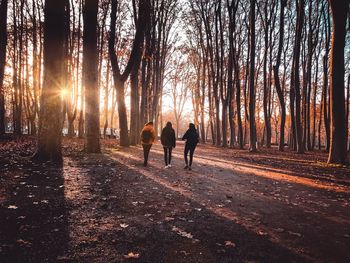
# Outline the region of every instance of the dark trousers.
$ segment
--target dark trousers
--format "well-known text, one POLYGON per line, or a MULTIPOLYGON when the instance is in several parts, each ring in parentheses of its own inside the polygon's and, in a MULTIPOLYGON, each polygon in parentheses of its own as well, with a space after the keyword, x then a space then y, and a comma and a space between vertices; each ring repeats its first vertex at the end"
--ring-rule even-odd
POLYGON ((172 147, 163 147, 164 151, 164 157, 165 165, 168 166, 166 165, 171 164, 172 151, 172 147))
POLYGON ((194 150, 195 152, 196 145, 191 145, 186 143, 185 145, 184 154, 185 161, 186 165, 190 166, 192 165, 194 150), (188 163, 188 160, 188 152, 190 155, 190 159, 188 163))
POLYGON ((143 144, 142 147, 143 145, 144 159, 144 165, 147 165, 149 153, 152 146, 152 144, 143 144))

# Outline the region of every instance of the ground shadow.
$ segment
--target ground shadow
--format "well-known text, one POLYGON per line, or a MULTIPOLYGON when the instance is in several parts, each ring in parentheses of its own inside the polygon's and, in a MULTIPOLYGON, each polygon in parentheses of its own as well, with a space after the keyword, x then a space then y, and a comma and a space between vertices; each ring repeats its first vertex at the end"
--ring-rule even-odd
MULTIPOLYGON (((155 182, 166 186, 168 191, 174 189, 178 193, 188 193, 196 196, 195 200, 201 209, 206 209, 200 203, 210 199, 211 203, 215 202, 228 208, 229 212, 240 221, 248 223, 253 220, 267 230, 280 239, 279 245, 294 247, 294 250, 299 250, 301 255, 310 255, 315 259, 342 260, 349 258, 347 246, 347 234, 349 230, 349 219, 346 206, 349 193, 338 193, 297 183, 287 182, 278 182, 278 178, 274 179, 262 177, 247 173, 234 174, 230 169, 219 168, 211 165, 207 162, 205 167, 195 166, 193 172, 181 173, 181 166, 178 168, 179 160, 175 157, 175 166, 171 169, 164 169, 159 165, 162 155, 158 150, 154 149, 152 153, 152 160, 149 167, 143 168, 136 152, 131 155, 129 150, 114 151, 115 159, 127 163, 128 167, 142 172, 146 177, 150 178, 155 182), (231 196, 228 201, 225 196, 231 196), (333 202, 339 200, 339 204, 333 202), (225 201, 231 202, 227 205, 225 201), (342 202, 339 198, 344 199, 342 202)), ((216 209, 210 209, 211 214, 216 209)))
MULTIPOLYGON (((41 164, 33 163, 27 158, 19 158, 13 161, 12 159, 8 170, 3 170, 7 181, 12 181, 6 190, 6 196, 0 206, 0 262, 57 262, 64 261, 64 252, 67 247, 69 236, 68 232, 67 213, 67 207, 64 196, 64 178, 62 166, 59 166, 48 163, 41 164)), ((6 167, 4 163, 1 164, 6 167)))
POLYGON ((265 235, 260 235, 249 230, 243 226, 218 215, 205 208, 199 208, 201 204, 146 177, 142 174, 126 166, 107 155, 100 155, 93 161, 83 163, 77 160, 77 166, 84 167, 84 173, 90 182, 90 194, 92 202, 83 204, 80 208, 87 211, 91 206, 98 207, 98 213, 84 214, 84 217, 92 216, 85 225, 82 221, 76 222, 75 229, 84 229, 88 228, 96 232, 97 244, 91 244, 89 249, 98 250, 103 247, 103 260, 97 252, 92 258, 90 253, 82 253, 80 258, 75 258, 79 263, 88 260, 95 262, 118 261, 128 260, 122 255, 126 255, 131 251, 140 253, 140 262, 265 262, 305 262, 307 259, 272 241, 265 235), (224 243, 231 240, 233 244, 224 243))

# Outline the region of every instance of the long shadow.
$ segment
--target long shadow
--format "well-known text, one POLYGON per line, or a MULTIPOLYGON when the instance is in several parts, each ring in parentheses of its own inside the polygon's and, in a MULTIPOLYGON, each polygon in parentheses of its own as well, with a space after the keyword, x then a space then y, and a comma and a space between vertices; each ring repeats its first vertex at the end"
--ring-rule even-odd
MULTIPOLYGON (((98 160, 99 165, 92 163, 85 165, 86 172, 85 176, 89 179, 91 187, 90 191, 95 197, 93 201, 103 205, 99 206, 99 215, 92 219, 103 223, 108 216, 113 218, 106 227, 100 227, 100 233, 95 233, 100 237, 99 242, 104 243, 104 258, 106 262, 118 259, 118 255, 124 255, 131 251, 139 252, 141 262, 305 262, 309 260, 299 255, 277 243, 272 241, 266 236, 252 232, 243 226, 225 218, 205 208, 200 211, 193 208, 201 207, 200 203, 178 193, 146 177, 142 174, 119 162, 107 155, 101 155, 98 160), (130 225, 124 229, 119 228, 122 222, 130 225), (194 236, 184 236, 187 232, 194 236), (231 241, 235 244, 228 243, 224 241, 231 241), (168 221, 164 216, 169 215, 168 221), (113 168, 115 172, 109 172, 113 168)), ((96 255, 92 261, 97 260, 100 255, 96 255)), ((84 257, 76 260, 83 262, 84 257)))
MULTIPOLYGON (((316 255, 320 258, 327 258, 330 260, 347 258, 347 251, 346 244, 342 240, 346 241, 346 237, 341 236, 349 231, 349 219, 346 215, 346 208, 339 205, 331 210, 327 208, 322 208, 299 203, 298 189, 310 190, 314 189, 304 185, 288 183, 299 187, 293 190, 288 188, 282 189, 281 194, 288 196, 275 199, 272 193, 266 192, 265 185, 272 185, 273 180, 266 178, 259 178, 259 185, 255 184, 240 186, 233 191, 232 205, 234 202, 238 207, 233 206, 233 211, 241 221, 247 219, 248 221, 251 213, 259 213, 262 220, 268 224, 268 228, 275 234, 282 236, 287 240, 291 238, 287 235, 305 236, 297 242, 301 246, 313 251, 312 254, 316 255), (286 215, 290 218, 290 223, 287 229, 277 230, 286 223, 284 221, 286 215), (242 194, 241 187, 245 188, 246 190, 255 189, 254 195, 249 192, 242 194), (240 203, 244 204, 245 208, 240 208, 240 203), (291 202, 296 202, 297 206, 292 205, 291 202), (238 196, 239 201, 233 200, 238 196), (322 234, 318 234, 322 228, 322 234), (319 212, 323 209, 323 213, 319 212), (281 231, 285 233, 277 233, 281 231), (302 234, 298 233, 300 230, 302 234)), ((153 174, 149 176, 156 184, 157 182, 167 186, 167 189, 171 191, 171 185, 178 179, 183 179, 188 180, 189 178, 184 178, 175 171, 170 170, 166 170, 166 175, 163 169, 158 169, 159 165, 155 166, 152 165, 145 169, 153 174)), ((199 178, 204 183, 201 185, 220 185, 220 190, 223 185, 221 197, 229 189, 224 182, 220 182, 220 178, 216 178, 208 177, 200 172, 193 171, 189 174, 190 178, 199 178)), ((200 189, 197 184, 198 182, 194 181, 190 190, 185 184, 178 192, 189 191, 198 197, 193 199, 199 203, 201 198, 205 198, 214 199, 214 195, 208 196, 204 188, 200 189)), ((317 195, 313 197, 316 202, 318 200, 317 196, 321 196, 333 194, 333 198, 335 198, 334 193, 321 189, 317 189, 317 195)), ((129 160, 129 167, 137 165, 137 160, 129 160)), ((244 174, 245 180, 256 178, 256 176, 244 174)), ((230 170, 221 169, 226 175, 230 170)), ((158 153, 153 152, 157 159, 160 158, 158 153)), ((309 198, 307 194, 303 193, 305 200, 309 198)), ((235 184, 235 179, 231 184, 235 184)), ((208 209, 212 213, 213 209, 208 209)))
POLYGON ((15 164, 12 163, 7 173, 9 173, 7 179, 12 180, 13 184, 6 190, 7 194, 6 200, 0 204, 0 262, 4 263, 11 262, 60 262, 64 261, 64 253, 67 247, 69 236, 68 231, 67 212, 67 208, 64 196, 64 186, 63 167, 48 163, 42 164, 31 163, 28 159, 23 158, 18 160, 15 164))
MULTIPOLYGON (((263 188, 264 185, 273 185, 274 182, 285 183, 293 186, 305 188, 303 189, 308 190, 315 190, 326 195, 330 193, 330 191, 335 192, 339 194, 343 194, 348 195, 350 192, 346 191, 346 189, 338 188, 333 185, 318 185, 316 181, 314 185, 312 181, 307 181, 305 184, 301 179, 300 183, 298 180, 294 181, 290 178, 292 180, 286 180, 283 175, 299 177, 298 175, 286 173, 284 172, 282 173, 272 168, 267 168, 249 164, 239 163, 235 166, 231 168, 224 168, 225 166, 235 164, 224 160, 220 160, 216 158, 212 159, 208 157, 203 157, 203 156, 196 158, 196 155, 194 158, 194 165, 199 164, 203 165, 207 167, 215 167, 218 171, 234 173, 237 173, 244 176, 244 180, 249 181, 259 179, 260 184, 263 188), (254 171, 258 169, 264 171, 273 173, 282 175, 280 177, 276 176, 276 178, 271 177, 267 176, 263 176, 254 172, 254 171), (240 171, 236 171, 240 166, 247 169, 240 171), (214 161, 213 165, 209 165, 211 161, 214 161), (250 168, 252 171, 249 171, 250 168)), ((162 152, 157 149, 152 151, 152 157, 157 156, 156 159, 162 160, 163 157, 162 152)), ((207 180, 212 181, 219 182, 219 179, 208 177, 206 177, 207 180)), ((172 159, 178 159, 177 152, 172 159)), ((258 187, 260 185, 254 185, 254 188, 258 187)), ((233 175, 232 180, 236 179, 233 175)), ((198 175, 203 176, 203 173, 198 175)), ((151 163, 151 167, 154 167, 151 163)), ((242 178, 238 179, 242 181, 242 178)), ((194 168, 195 173, 196 168, 194 168)), ((218 173, 219 177, 221 175, 218 173)))
MULTIPOLYGON (((263 170, 267 172, 275 172, 279 173, 281 172, 284 174, 296 177, 297 178, 305 178, 322 181, 324 182, 340 184, 346 186, 350 186, 350 181, 335 178, 331 178, 321 177, 320 176, 315 174, 297 173, 296 172, 285 169, 278 168, 276 172, 276 169, 271 167, 267 167, 266 165, 255 165, 247 163, 244 163, 240 161, 236 163, 234 159, 232 163, 230 164, 237 164, 237 166, 240 166, 248 168, 253 168, 263 170)), ((213 160, 213 159, 209 157, 205 157, 201 156, 201 159, 208 160, 213 160)), ((230 163, 230 162, 221 160, 217 160, 215 161, 226 163, 230 163)))
MULTIPOLYGON (((315 166, 313 162, 308 161, 304 161, 297 159, 293 159, 284 163, 284 166, 290 165, 299 167, 303 167, 306 172, 302 173, 298 173, 294 171, 286 169, 282 167, 282 168, 276 167, 280 170, 283 170, 283 173, 296 177, 305 178, 322 181, 332 183, 341 184, 346 186, 350 186, 350 181, 345 178, 333 178, 320 176, 320 174, 316 171, 319 166, 315 166)), ((254 166, 254 167, 259 166, 259 169, 263 169, 267 171, 274 171, 275 167, 268 167, 272 165, 265 161, 260 163, 263 157, 259 153, 256 157, 258 162, 255 164, 242 160, 235 160, 235 158, 227 156, 228 160, 232 159, 232 161, 238 165, 247 167, 254 166)), ((210 160, 217 159, 218 156, 210 152, 205 152, 206 157, 201 156, 201 158, 210 160)), ((276 159, 280 162, 284 162, 283 161, 284 156, 276 156, 270 155, 265 160, 276 159)), ((342 168, 337 168, 345 174, 350 172, 349 167, 340 167, 342 168)), ((333 168, 326 166, 328 173, 331 173, 333 168)), ((215 150, 219 149, 213 146, 211 146, 215 150)))

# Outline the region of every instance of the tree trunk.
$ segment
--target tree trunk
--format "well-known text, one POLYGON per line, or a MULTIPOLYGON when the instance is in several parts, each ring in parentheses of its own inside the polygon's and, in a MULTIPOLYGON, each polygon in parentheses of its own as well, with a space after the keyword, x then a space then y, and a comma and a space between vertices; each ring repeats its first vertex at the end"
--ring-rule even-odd
MULTIPOLYGON (((269 25, 270 23, 268 17, 267 3, 265 3, 264 8, 265 21, 264 26, 264 42, 265 46, 263 64, 263 105, 264 117, 265 125, 264 129, 266 132, 266 147, 269 148, 271 147, 271 120, 268 107, 269 94, 270 94, 268 87, 267 78, 267 62, 268 58, 269 40, 269 25)), ((264 136, 263 135, 262 140, 264 140, 264 136)))
POLYGON ((120 138, 120 145, 126 147, 128 147, 130 143, 129 142, 129 137, 127 121, 127 112, 125 102, 125 95, 124 82, 121 81, 117 78, 115 78, 114 82, 116 90, 116 97, 119 122, 120 138))
POLYGON ((285 138, 285 134, 284 132, 285 128, 286 114, 286 109, 284 96, 283 91, 281 87, 279 76, 279 69, 281 58, 282 51, 283 47, 284 31, 284 9, 286 5, 286 0, 281 0, 280 3, 281 7, 280 12, 280 27, 279 44, 277 57, 276 61, 276 65, 273 68, 275 84, 276 90, 280 104, 281 113, 280 130, 279 147, 279 151, 284 151, 285 138))
POLYGON ((349 152, 350 148, 349 132, 348 130, 349 116, 349 112, 350 104, 349 106, 350 98, 350 74, 348 75, 347 86, 347 92, 346 109, 346 123, 347 127, 346 129, 347 135, 346 133, 347 143, 347 149, 349 152))
POLYGON ((51 160, 55 162, 62 163, 61 141, 62 139, 61 104, 61 99, 58 95, 62 86, 62 74, 64 63, 64 34, 65 12, 65 5, 64 1, 46 0, 45 5, 44 43, 44 81, 42 91, 40 112, 39 119, 39 129, 36 153, 34 154, 33 158, 39 160, 51 160))
POLYGON ((0 138, 5 132, 5 100, 3 83, 6 58, 7 36, 7 16, 8 4, 8 0, 1 0, 0 5, 0 138))
POLYGON ((139 108, 139 97, 140 99, 139 90, 139 80, 138 78, 141 59, 140 55, 137 62, 136 60, 130 75, 130 87, 131 91, 130 98, 130 143, 131 145, 135 145, 138 143, 139 139, 140 130, 139 121, 139 113, 140 115, 139 108))
POLYGON ((323 103, 322 102, 323 108, 323 113, 324 123, 326 134, 326 151, 328 152, 330 148, 330 129, 329 114, 330 114, 328 111, 328 96, 327 96, 329 92, 328 85, 328 62, 327 55, 325 55, 323 59, 323 72, 324 76, 323 81, 323 95, 322 99, 323 103))
POLYGON ((256 152, 256 144, 257 140, 256 135, 255 112, 255 106, 256 100, 255 102, 256 97, 255 92, 255 80, 254 82, 255 74, 255 4, 256 0, 251 0, 250 21, 250 57, 249 80, 249 113, 250 135, 250 144, 249 151, 252 152, 256 152))
POLYGON ((97 22, 98 0, 85 0, 83 10, 84 29, 83 40, 83 84, 85 88, 85 130, 86 134, 85 141, 85 150, 89 153, 100 153, 100 134, 99 111, 99 106, 100 100, 98 82, 98 60, 97 37, 97 22))
POLYGON ((118 63, 118 59, 115 51, 116 37, 115 38, 116 30, 116 16, 118 1, 116 0, 112 0, 111 11, 111 22, 108 47, 110 59, 112 67, 114 82, 117 94, 118 111, 119 117, 120 141, 120 145, 123 146, 128 147, 130 143, 129 138, 127 114, 125 103, 125 95, 124 84, 132 70, 136 65, 136 63, 140 63, 141 49, 142 44, 144 39, 144 32, 149 22, 150 6, 149 0, 139 1, 139 13, 136 25, 136 31, 133 43, 131 52, 123 73, 121 73, 120 68, 118 63))
POLYGON ((343 164, 347 163, 347 149, 346 144, 347 140, 346 135, 346 129, 347 127, 345 117, 345 98, 344 75, 345 70, 344 63, 344 53, 346 30, 346 23, 349 0, 340 1, 338 0, 329 0, 332 12, 332 46, 331 53, 330 76, 330 108, 331 130, 331 136, 330 150, 328 159, 328 163, 334 163, 343 164))
POLYGON ((301 105, 300 82, 300 76, 299 72, 300 72, 299 68, 300 64, 300 53, 302 34, 304 19, 304 14, 305 0, 300 0, 297 9, 298 16, 297 17, 297 24, 296 28, 295 41, 294 56, 295 56, 293 68, 294 68, 294 79, 293 83, 295 94, 295 124, 297 153, 304 153, 303 140, 302 134, 301 115, 301 105))

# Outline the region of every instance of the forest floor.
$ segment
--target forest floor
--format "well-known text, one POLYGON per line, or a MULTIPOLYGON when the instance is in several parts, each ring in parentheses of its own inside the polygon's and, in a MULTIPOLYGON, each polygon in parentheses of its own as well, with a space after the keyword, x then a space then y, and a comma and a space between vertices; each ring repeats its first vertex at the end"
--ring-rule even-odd
POLYGON ((103 148, 102 154, 87 154, 83 152, 83 141, 78 139, 64 139, 64 162, 61 167, 50 163, 40 164, 31 162, 29 157, 33 154, 35 139, 30 137, 9 137, 0 141, 0 262, 211 262, 350 262, 350 167, 325 165, 326 154, 318 151, 298 155, 289 151, 281 153, 274 149, 260 149, 258 153, 252 154, 244 150, 218 148, 208 145, 199 145, 196 150, 192 172, 183 169, 183 142, 177 142, 171 169, 164 169, 162 148, 158 142, 151 148, 149 167, 142 167, 142 147, 119 148, 114 140, 102 140, 103 148))

